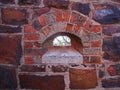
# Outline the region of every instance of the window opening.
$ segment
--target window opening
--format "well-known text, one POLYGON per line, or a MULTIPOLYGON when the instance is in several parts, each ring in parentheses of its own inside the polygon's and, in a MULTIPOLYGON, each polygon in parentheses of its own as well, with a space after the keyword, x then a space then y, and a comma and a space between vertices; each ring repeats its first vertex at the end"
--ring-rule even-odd
POLYGON ((71 46, 71 39, 67 36, 56 36, 58 37, 54 38, 53 42, 53 46, 71 46))

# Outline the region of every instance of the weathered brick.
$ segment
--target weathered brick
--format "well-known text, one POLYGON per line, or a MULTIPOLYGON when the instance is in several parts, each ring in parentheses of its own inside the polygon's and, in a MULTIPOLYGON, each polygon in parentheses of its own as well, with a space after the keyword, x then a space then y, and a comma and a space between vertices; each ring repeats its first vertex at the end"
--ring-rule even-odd
POLYGON ((71 33, 73 26, 72 24, 67 24, 66 29, 66 31, 70 31, 71 33))
POLYGON ((111 78, 107 79, 103 79, 102 82, 102 87, 107 88, 111 88, 120 87, 120 78, 111 78))
POLYGON ((98 41, 91 41, 91 47, 102 47, 102 41, 100 40, 98 41))
POLYGON ((42 8, 36 8, 32 10, 34 10, 32 18, 33 17, 34 18, 42 15, 43 14, 44 14, 50 11, 50 8, 48 7, 44 7, 42 8))
POLYGON ((17 88, 17 84, 16 71, 16 67, 14 66, 0 66, 0 88, 1 90, 6 89, 16 89, 17 88))
POLYGON ((33 46, 34 44, 34 47, 40 48, 42 46, 41 43, 37 42, 34 42, 33 46))
POLYGON ((45 26, 47 24, 46 19, 46 17, 44 16, 40 16, 39 19, 40 25, 45 26))
POLYGON ((23 5, 39 5, 40 4, 40 0, 18 0, 18 4, 23 5))
POLYGON ((112 24, 119 23, 120 21, 120 11, 117 6, 108 4, 99 4, 95 6, 96 10, 94 15, 94 19, 98 22, 102 24, 112 24))
POLYGON ((39 39, 39 35, 37 34, 24 34, 24 40, 38 40, 39 39))
POLYGON ((67 9, 69 5, 69 1, 61 0, 57 1, 59 0, 44 0, 44 4, 45 6, 58 8, 67 9))
POLYGON ((92 69, 93 70, 89 70, 75 69, 71 69, 69 70, 70 76, 70 88, 73 89, 87 89, 94 88, 98 85, 97 81, 96 70, 92 69))
POLYGON ((1 47, 3 48, 0 48, 0 63, 7 64, 19 64, 20 62, 19 63, 21 56, 22 52, 21 45, 21 36, 19 35, 13 35, 15 36, 9 35, 0 35, 0 43, 1 41, 0 46, 1 47))
POLYGON ((2 10, 2 20, 4 24, 8 24, 15 25, 27 24, 26 13, 25 9, 22 10, 21 8, 21 10, 19 9, 5 8, 3 9, 2 10))
POLYGON ((46 27, 39 32, 43 34, 46 36, 49 35, 49 34, 51 30, 52 29, 48 26, 49 27, 46 27))
POLYGON ((88 56, 83 56, 83 59, 84 63, 89 63, 89 61, 90 57, 88 56))
POLYGON ((5 4, 14 4, 15 3, 14 0, 0 0, 0 3, 5 4))
POLYGON ((90 61, 90 63, 100 63, 101 61, 101 56, 91 56, 90 61))
POLYGON ((30 25, 26 25, 25 27, 24 25, 24 33, 35 33, 35 29, 30 25))
POLYGON ((89 4, 84 4, 80 3, 76 2, 78 3, 74 2, 72 5, 72 10, 75 10, 86 15, 88 15, 90 13, 90 9, 89 4))
POLYGON ((21 33, 21 27, 13 27, 0 25, 0 33, 21 33))
POLYGON ((31 89, 37 89, 52 90, 64 90, 65 89, 64 76, 57 76, 59 75, 55 76, 44 76, 30 75, 19 75, 20 83, 21 88, 24 89, 22 88, 31 89))
POLYGON ((84 54, 87 55, 97 55, 101 54, 100 49, 94 49, 90 48, 92 49, 88 48, 85 48, 83 51, 84 54))
POLYGON ((24 42, 24 48, 32 48, 33 46, 33 42, 24 42))
POLYGON ((70 16, 70 12, 68 11, 64 11, 63 14, 63 21, 69 22, 70 16))
POLYGON ((65 72, 69 69, 68 68, 67 66, 60 65, 56 65, 58 66, 52 66, 52 71, 55 72, 65 72))
POLYGON ((100 33, 102 29, 101 25, 94 25, 92 26, 91 26, 90 30, 91 32, 100 33))
POLYGON ((99 78, 103 78, 105 74, 106 73, 102 70, 99 70, 99 78))
POLYGON ((34 64, 35 62, 33 58, 34 57, 25 57, 24 65, 25 64, 34 64))
POLYGON ((107 69, 108 72, 111 76, 120 75, 120 64, 115 64, 117 65, 110 65, 107 69))
POLYGON ((73 23, 74 23, 81 26, 82 25, 83 25, 86 20, 86 18, 79 14, 73 12, 71 18, 70 22, 73 23))
POLYGON ((45 65, 22 65, 20 68, 21 72, 45 72, 45 65))
POLYGON ((56 18, 55 13, 51 12, 46 15, 46 20, 47 24, 51 24, 56 22, 56 18))
POLYGON ((62 11, 58 11, 54 14, 56 14, 56 21, 58 22, 62 22, 63 20, 62 15, 62 11))
POLYGON ((80 26, 78 25, 74 25, 74 32, 78 32, 78 31, 80 28, 80 26))

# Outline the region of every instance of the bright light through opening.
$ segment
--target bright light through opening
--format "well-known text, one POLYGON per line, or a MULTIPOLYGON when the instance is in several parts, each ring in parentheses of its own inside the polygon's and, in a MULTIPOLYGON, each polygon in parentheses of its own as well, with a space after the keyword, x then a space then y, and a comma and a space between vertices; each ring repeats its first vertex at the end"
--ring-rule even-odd
POLYGON ((67 36, 60 36, 56 37, 53 41, 53 46, 71 46, 71 39, 67 36))

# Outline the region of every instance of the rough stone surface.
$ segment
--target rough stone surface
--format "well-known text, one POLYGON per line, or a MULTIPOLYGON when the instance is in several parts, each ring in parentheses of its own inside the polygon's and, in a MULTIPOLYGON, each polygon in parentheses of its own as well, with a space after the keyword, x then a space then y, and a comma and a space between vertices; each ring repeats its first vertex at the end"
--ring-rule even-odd
POLYGON ((46 6, 51 7, 60 8, 67 9, 69 5, 69 1, 61 0, 44 0, 45 7, 46 6))
POLYGON ((65 88, 64 77, 62 76, 57 75, 59 76, 44 76, 30 75, 19 75, 20 83, 21 88, 30 89, 36 89, 51 90, 64 90, 65 88))
POLYGON ((40 4, 40 0, 17 0, 20 2, 17 2, 21 5, 39 5, 40 4))
POLYGON ((120 78, 108 78, 110 79, 106 79, 102 80, 102 87, 107 88, 109 88, 120 87, 120 78))
POLYGON ((69 74, 70 72, 70 88, 73 89, 86 89, 95 88, 97 85, 97 80, 96 71, 94 69, 90 70, 75 69, 70 69, 69 74))
POLYGON ((21 33, 21 27, 13 27, 0 25, 0 33, 21 33))
POLYGON ((23 65, 21 67, 20 66, 21 72, 45 72, 45 65, 23 65))
POLYGON ((120 11, 117 7, 113 5, 101 4, 102 5, 97 5, 95 6, 96 10, 94 15, 94 19, 98 22, 100 22, 102 24, 112 24, 119 23, 120 21, 120 11))
POLYGON ((90 13, 90 9, 89 4, 76 3, 73 3, 72 6, 72 10, 75 10, 86 15, 88 15, 90 13))
POLYGON ((5 8, 7 9, 2 9, 2 15, 3 13, 2 18, 4 24, 9 24, 16 25, 27 24, 26 13, 26 11, 25 10, 15 9, 9 8, 5 8))
POLYGON ((13 35, 15 36, 10 35, 6 36, 8 35, 0 35, 0 43, 1 41, 0 46, 1 47, 3 48, 0 48, 0 63, 7 64, 20 64, 20 59, 22 54, 21 50, 22 52, 21 45, 21 36, 19 35, 13 35))
POLYGON ((17 88, 17 84, 16 73, 16 67, 14 66, 0 66, 0 88, 1 90, 6 89, 16 89, 17 88))
POLYGON ((5 4, 14 4, 14 0, 0 0, 0 3, 5 4))
POLYGON ((55 72, 65 72, 69 69, 68 68, 67 66, 60 65, 56 65, 58 66, 52 66, 52 71, 55 72))

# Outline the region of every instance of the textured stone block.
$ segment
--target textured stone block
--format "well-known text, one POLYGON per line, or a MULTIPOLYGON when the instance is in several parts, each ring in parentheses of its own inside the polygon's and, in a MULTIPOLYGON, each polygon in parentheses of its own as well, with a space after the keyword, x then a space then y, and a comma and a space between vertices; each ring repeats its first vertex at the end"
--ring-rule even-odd
POLYGON ((52 71, 55 72, 65 72, 69 69, 68 68, 67 66, 59 65, 55 65, 57 66, 52 66, 52 71))
POLYGON ((20 83, 21 88, 24 89, 36 89, 51 90, 64 90, 65 88, 64 77, 62 76, 57 76, 59 75, 55 76, 44 76, 30 75, 19 75, 20 83))
POLYGON ((19 35, 13 35, 15 36, 9 35, 0 35, 0 43, 1 41, 0 45, 1 49, 0 47, 0 63, 7 64, 19 64, 20 62, 19 63, 21 56, 22 52, 21 45, 21 36, 19 35))
POLYGON ((114 5, 104 4, 100 4, 95 6, 96 10, 94 15, 94 19, 98 22, 102 24, 112 24, 119 23, 120 21, 120 11, 118 7, 114 5))
POLYGON ((45 6, 58 8, 67 9, 68 7, 70 2, 69 1, 61 0, 44 0, 44 4, 45 6))
POLYGON ((103 79, 102 82, 102 87, 107 88, 111 88, 120 87, 120 78, 111 78, 107 79, 103 79))
POLYGON ((21 33, 21 27, 13 27, 0 25, 0 33, 21 33))
POLYGON ((0 0, 0 3, 5 4, 14 4, 14 0, 0 0))
POLYGON ((93 70, 88 69, 90 70, 75 69, 71 69, 69 70, 70 76, 70 88, 73 89, 86 89, 95 88, 97 85, 97 81, 96 70, 92 69, 93 70))
POLYGON ((86 15, 88 15, 90 13, 90 9, 89 4, 76 3, 73 3, 72 6, 72 10, 75 10, 86 15))
POLYGON ((21 72, 45 72, 45 65, 22 65, 20 68, 21 72))
POLYGON ((14 66, 0 66, 0 88, 1 90, 8 89, 16 89, 17 88, 17 84, 16 71, 16 67, 14 66))
POLYGON ((18 4, 23 5, 39 5, 41 0, 18 0, 18 4))
POLYGON ((4 24, 8 24, 15 25, 27 24, 27 20, 26 17, 27 19, 26 15, 26 11, 24 10, 16 9, 8 8, 4 8, 6 9, 2 9, 2 20, 4 24))

